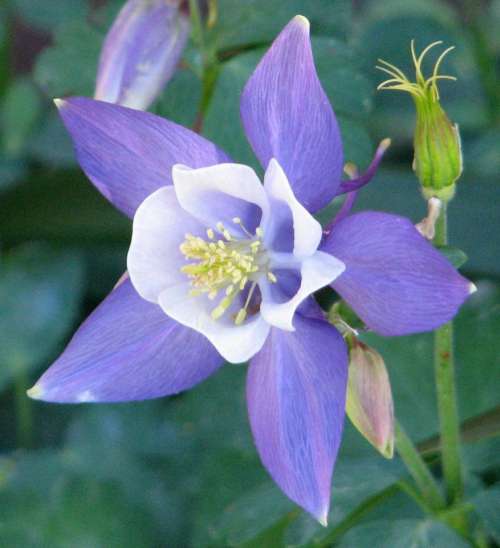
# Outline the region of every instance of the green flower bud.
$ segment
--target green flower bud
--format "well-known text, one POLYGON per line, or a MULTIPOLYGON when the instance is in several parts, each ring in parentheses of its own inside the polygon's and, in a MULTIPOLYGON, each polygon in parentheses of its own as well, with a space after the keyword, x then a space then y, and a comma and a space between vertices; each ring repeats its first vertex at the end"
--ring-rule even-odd
POLYGON ((410 47, 415 68, 415 82, 411 82, 401 70, 383 60, 379 60, 382 66, 376 67, 389 74, 391 78, 381 83, 377 89, 399 90, 409 92, 413 98, 416 109, 416 127, 414 137, 414 155, 413 168, 422 186, 422 190, 426 199, 436 197, 448 202, 454 195, 455 183, 462 172, 462 159, 460 137, 457 125, 451 122, 440 104, 437 82, 442 79, 457 80, 451 76, 442 75, 438 73, 440 65, 445 55, 455 48, 447 48, 438 58, 431 77, 424 78, 421 67, 423 59, 429 50, 442 42, 435 42, 426 47, 417 58, 413 40, 410 47))
POLYGON ((394 418, 392 393, 388 374, 382 356, 374 349, 352 337, 348 338, 349 346, 349 364, 346 406, 346 413, 353 424, 364 437, 386 458, 392 458, 394 447, 394 418))

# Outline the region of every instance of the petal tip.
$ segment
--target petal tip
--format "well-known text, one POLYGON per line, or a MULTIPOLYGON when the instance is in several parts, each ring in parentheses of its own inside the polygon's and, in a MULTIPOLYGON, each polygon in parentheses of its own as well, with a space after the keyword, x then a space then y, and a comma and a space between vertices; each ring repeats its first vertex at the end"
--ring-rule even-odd
POLYGON ((475 293, 477 291, 477 287, 474 283, 470 282, 468 288, 469 286, 469 293, 470 295, 475 293))
POLYGON ((379 147, 380 149, 385 151, 386 150, 390 147, 392 142, 390 138, 385 138, 380 142, 379 147))
POLYGON ((317 517, 317 521, 324 527, 327 527, 328 525, 328 510, 326 509, 322 514, 317 517))
POLYGON ((308 19, 304 16, 299 14, 293 18, 293 22, 301 26, 308 32, 309 32, 310 27, 310 23, 308 19))
POLYGON ((27 395, 32 399, 39 400, 41 400, 43 395, 44 395, 44 391, 42 387, 38 384, 35 384, 33 387, 26 391, 27 395))
POLYGON ((392 438, 391 440, 381 452, 382 456, 386 458, 387 459, 393 459, 394 455, 394 442, 392 438))
POLYGON ((53 101, 57 108, 60 109, 64 108, 66 106, 67 102, 66 100, 59 98, 54 98, 53 101))

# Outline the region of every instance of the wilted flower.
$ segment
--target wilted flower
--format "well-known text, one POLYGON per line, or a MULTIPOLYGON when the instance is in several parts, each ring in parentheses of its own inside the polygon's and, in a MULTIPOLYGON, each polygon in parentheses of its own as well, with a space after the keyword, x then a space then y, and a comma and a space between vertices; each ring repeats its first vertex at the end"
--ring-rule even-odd
POLYGON ((349 350, 349 368, 346 407, 347 414, 353 424, 368 441, 385 457, 392 458, 394 445, 394 415, 392 394, 389 378, 383 358, 375 349, 361 342, 354 337, 350 337, 349 350))
POLYGON ((173 73, 179 60, 189 35, 189 18, 179 8, 182 0, 128 0, 119 13, 105 40, 100 58, 94 99, 106 101, 137 109, 145 110, 153 102, 173 73))
POLYGON ((378 89, 406 91, 412 95, 416 109, 416 126, 414 138, 414 158, 413 167, 422 185, 424 195, 427 199, 437 197, 445 201, 451 199, 454 194, 455 182, 462 173, 462 159, 460 137, 457 125, 451 123, 440 103, 439 98, 438 81, 443 79, 456 80, 455 77, 439 74, 439 67, 446 54, 453 50, 453 46, 447 49, 438 57, 431 78, 424 78, 421 67, 424 58, 430 49, 443 42, 438 41, 431 44, 425 48, 417 58, 413 40, 411 46, 412 57, 415 67, 415 82, 411 82, 401 70, 383 60, 378 60, 383 66, 376 67, 390 75, 392 78, 379 84, 378 89))
MULTIPOLYGON (((327 321, 311 295, 320 287, 331 283, 371 329, 388 336, 430 330, 450 319, 469 293, 469 284, 416 230, 410 221, 389 214, 369 212, 343 217, 324 239, 312 213, 327 205, 342 188, 343 151, 336 119, 315 72, 306 18, 297 15, 281 32, 247 83, 241 98, 241 114, 247 137, 266 172, 263 188, 252 169, 235 163, 215 145, 191 131, 151 114, 84 98, 72 98, 57 102, 64 121, 73 138, 80 164, 97 188, 119 209, 134 219, 133 236, 128 258, 130 277, 121 282, 79 329, 63 354, 30 391, 32 398, 61 402, 138 400, 168 395, 190 388, 217 370, 225 360, 238 361, 250 358, 247 385, 248 410, 255 442, 263 463, 284 492, 324 524, 327 519, 332 471, 340 441, 344 418, 348 360, 346 346, 340 333, 327 321)), ((364 176, 348 182, 348 191, 368 181, 364 176)))

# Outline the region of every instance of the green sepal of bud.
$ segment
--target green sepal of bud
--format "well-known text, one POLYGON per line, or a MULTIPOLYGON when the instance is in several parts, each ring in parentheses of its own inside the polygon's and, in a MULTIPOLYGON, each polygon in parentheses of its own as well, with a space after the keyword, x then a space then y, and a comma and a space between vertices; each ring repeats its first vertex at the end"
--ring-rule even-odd
POLYGON ((455 191, 455 183, 462 173, 462 157, 460 136, 458 126, 452 123, 441 105, 437 83, 441 79, 456 80, 455 77, 439 74, 439 67, 446 54, 451 51, 453 47, 446 49, 439 57, 429 78, 424 78, 421 67, 423 59, 429 50, 443 42, 435 42, 426 47, 417 58, 413 40, 411 46, 411 52, 415 68, 415 81, 413 82, 399 69, 383 60, 379 60, 380 64, 377 68, 389 74, 391 78, 383 82, 377 88, 381 90, 398 90, 410 93, 414 101, 416 109, 416 125, 414 137, 414 153, 413 168, 422 186, 422 193, 427 200, 432 197, 436 197, 446 202, 453 198, 455 191))
POLYGON ((441 106, 439 100, 430 96, 423 99, 415 97, 416 113, 416 125, 414 139, 414 155, 413 168, 423 188, 424 196, 428 197, 430 192, 432 197, 437 197, 444 201, 448 201, 453 197, 455 182, 460 176, 462 172, 462 158, 460 136, 457 125, 451 122, 441 106))

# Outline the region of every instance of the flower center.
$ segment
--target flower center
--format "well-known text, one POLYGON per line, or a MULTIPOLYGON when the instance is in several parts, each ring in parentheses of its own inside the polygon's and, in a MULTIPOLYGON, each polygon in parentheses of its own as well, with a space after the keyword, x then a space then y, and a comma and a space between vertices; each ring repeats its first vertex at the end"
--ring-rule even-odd
POLYGON ((207 294, 210 300, 214 300, 222 293, 223 297, 211 312, 212 319, 218 320, 225 313, 239 294, 249 287, 244 304, 233 317, 236 326, 243 323, 247 316, 249 306, 257 285, 258 278, 264 274, 272 283, 276 282, 276 277, 269 269, 269 261, 266 251, 263 246, 263 230, 257 227, 254 236, 244 227, 240 218, 236 217, 232 221, 241 228, 247 238, 234 238, 220 221, 216 225, 216 229, 208 228, 206 240, 198 236, 186 233, 184 242, 179 246, 186 259, 195 261, 182 267, 181 271, 189 277, 192 288, 190 292, 192 296, 207 294))

